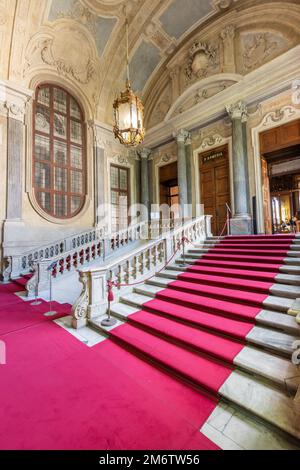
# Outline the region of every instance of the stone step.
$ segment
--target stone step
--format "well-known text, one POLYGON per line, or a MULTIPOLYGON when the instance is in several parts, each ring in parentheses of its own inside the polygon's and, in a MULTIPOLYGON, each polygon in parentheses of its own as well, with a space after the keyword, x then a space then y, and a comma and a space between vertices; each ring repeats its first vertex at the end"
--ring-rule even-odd
MULTIPOLYGON (((291 394, 298 387, 299 375, 296 380, 291 380, 295 375, 295 369, 291 368, 292 364, 285 360, 264 352, 258 351, 250 347, 245 347, 235 358, 235 364, 240 370, 236 370, 231 373, 219 390, 219 395, 231 404, 235 404, 242 409, 296 438, 300 440, 300 420, 299 409, 291 397, 287 394, 285 389, 289 390, 291 394)), ((101 325, 101 318, 92 320, 91 324, 93 328, 98 330, 101 335, 109 335, 109 332, 105 331, 101 325)), ((186 377, 178 375, 178 379, 186 377)), ((152 360, 153 365, 156 362, 152 360)))
MULTIPOLYGON (((236 356, 233 363, 244 370, 265 378, 279 385, 284 388, 288 387, 295 393, 300 383, 300 374, 298 374, 296 366, 288 359, 280 357, 269 352, 262 351, 250 345, 244 347, 242 351, 236 356)), ((264 341, 264 346, 270 343, 270 348, 280 353, 278 346, 285 345, 286 350, 290 353, 293 351, 291 346, 292 342, 296 339, 280 333, 270 331, 264 328, 254 327, 245 340, 255 345, 260 344, 259 339, 264 341)), ((112 306, 112 315, 123 321, 127 321, 129 316, 140 310, 138 308, 119 303, 112 306)), ((193 326, 191 329, 196 335, 197 328, 193 326)))
POLYGON ((287 265, 283 265, 279 267, 279 269, 280 273, 296 275, 300 275, 300 265, 299 267, 297 266, 287 265))
MULTIPOLYGON (((272 295, 294 299, 300 297, 300 287, 291 285, 279 284, 274 284, 269 291, 272 295)), ((149 281, 146 282, 147 284, 156 285, 160 287, 167 287, 169 283, 177 279, 177 277, 180 273, 180 271, 177 273, 170 273, 167 271, 163 271, 149 281)), ((230 282, 230 278, 227 278, 229 284, 230 282)))
POLYGON ((283 263, 290 266, 300 266, 300 258, 298 257, 286 257, 288 258, 284 258, 283 263))
MULTIPOLYGON (((258 326, 254 326, 246 338, 246 342, 267 350, 273 351, 282 356, 287 357, 291 357, 293 350, 293 343, 297 340, 299 340, 300 332, 300 328, 293 318, 287 315, 270 311, 262 310, 255 319, 258 326)), ((133 308, 139 310, 143 309, 143 304, 151 300, 154 296, 143 294, 144 290, 140 292, 129 294, 121 298, 121 301, 133 308)), ((120 307, 122 308, 116 313, 124 319, 128 314, 122 315, 122 310, 126 312, 126 307, 120 307)), ((117 308, 112 305, 112 310, 115 312, 114 308, 117 308)), ((130 310, 132 314, 135 311, 130 310)))
POLYGON ((294 249, 296 250, 291 250, 287 252, 287 256, 290 257, 295 257, 300 258, 300 254, 299 247, 295 247, 299 250, 294 249))
MULTIPOLYGON (((175 264, 169 266, 163 271, 157 274, 158 277, 168 277, 173 280, 177 278, 177 276, 184 273, 187 269, 187 267, 181 267, 175 264)), ((291 274, 279 274, 274 277, 274 282, 281 284, 285 284, 289 285, 300 286, 300 274, 299 276, 291 274)), ((205 267, 207 268, 207 274, 212 275, 218 276, 222 276, 222 274, 216 273, 211 273, 209 267, 205 267)))
POLYGON ((300 297, 300 287, 294 285, 290 285, 275 283, 270 289, 271 294, 280 297, 284 297, 294 299, 300 297))
POLYGON ((297 286, 300 286, 300 275, 287 274, 283 274, 279 273, 275 278, 275 281, 281 284, 285 284, 297 286))
POLYGON ((220 396, 230 402, 235 404, 269 423, 299 440, 300 438, 300 418, 299 409, 293 399, 281 390, 274 386, 240 371, 234 371, 225 382, 219 390, 220 396))
POLYGON ((282 432, 278 432, 278 429, 254 415, 239 407, 221 400, 200 430, 199 431, 223 450, 300 450, 300 444, 288 434, 282 432))
MULTIPOLYGON (((287 313, 292 306, 295 299, 286 298, 282 297, 278 297, 274 295, 269 295, 262 303, 263 307, 267 309, 278 311, 282 312, 287 313)), ((134 288, 134 292, 143 295, 150 297, 155 298, 156 294, 162 290, 166 288, 167 282, 159 278, 156 279, 160 279, 159 285, 148 284, 144 283, 139 286, 134 288)))

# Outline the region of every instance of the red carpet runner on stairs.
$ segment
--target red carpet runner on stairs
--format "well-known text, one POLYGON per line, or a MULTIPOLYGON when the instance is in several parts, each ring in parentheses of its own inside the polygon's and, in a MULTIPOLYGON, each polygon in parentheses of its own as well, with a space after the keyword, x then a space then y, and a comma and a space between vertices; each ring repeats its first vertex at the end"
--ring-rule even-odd
MULTIPOLYGON (((255 320, 293 240, 292 236, 255 236, 251 237, 227 237, 191 266, 165 289, 159 292, 154 299, 144 304, 142 310, 129 316, 127 323, 111 331, 111 338, 91 348, 78 341, 42 314, 48 309, 44 301, 40 307, 33 307, 13 294, 21 288, 15 284, 1 285, 0 328, 0 340, 5 341, 7 352, 7 366, 0 366, 1 379, 0 398, 2 406, 0 410, 0 449, 217 449, 217 447, 198 431, 208 418, 217 403, 218 391, 233 370, 233 360, 245 345, 245 338, 254 326, 255 320)), ((57 304, 58 316, 63 316, 71 310, 69 306, 57 304)))

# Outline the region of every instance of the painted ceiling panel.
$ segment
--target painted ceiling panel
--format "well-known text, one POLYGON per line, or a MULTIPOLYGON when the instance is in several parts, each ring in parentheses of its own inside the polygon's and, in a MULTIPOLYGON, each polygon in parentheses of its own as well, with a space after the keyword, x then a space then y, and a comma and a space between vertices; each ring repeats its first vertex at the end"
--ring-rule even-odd
POLYGON ((130 63, 130 72, 132 88, 136 91, 142 91, 148 79, 160 61, 161 59, 160 52, 153 44, 142 41, 139 47, 135 53, 130 63))
POLYGON ((210 13, 214 11, 210 0, 174 0, 159 18, 165 31, 172 37, 178 39, 194 24, 203 18, 204 18, 210 13))
POLYGON ((117 18, 109 18, 99 17, 91 12, 87 13, 87 11, 78 0, 53 0, 49 14, 48 21, 54 21, 59 18, 71 18, 84 24, 89 30, 94 37, 99 55, 101 56, 109 39, 111 33, 117 22, 117 18))

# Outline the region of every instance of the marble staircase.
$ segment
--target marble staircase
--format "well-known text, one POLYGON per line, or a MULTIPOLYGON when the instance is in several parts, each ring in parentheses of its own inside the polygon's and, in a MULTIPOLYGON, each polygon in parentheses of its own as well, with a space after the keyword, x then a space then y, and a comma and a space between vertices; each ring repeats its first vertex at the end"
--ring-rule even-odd
MULTIPOLYGON (((300 449, 300 404, 292 400, 300 386, 300 366, 294 365, 291 359, 294 349, 295 342, 300 340, 300 327, 295 320, 295 310, 297 313, 297 300, 300 296, 300 238, 295 238, 290 247, 262 305, 261 309, 255 318, 255 323, 245 338, 245 345, 233 360, 234 370, 218 391, 220 402, 214 415, 205 425, 202 431, 222 448, 247 448, 256 449, 261 448, 260 438, 262 434, 269 436, 267 448, 300 449), (251 445, 236 436, 234 442, 219 424, 221 420, 229 419, 229 414, 231 419, 239 417, 239 421, 245 432, 252 433, 251 445)), ((211 323, 207 325, 198 323, 192 319, 180 315, 181 306, 178 306, 178 316, 169 317, 166 312, 155 311, 147 307, 147 303, 155 298, 183 273, 188 270, 184 262, 191 266, 212 248, 218 245, 221 240, 211 237, 201 244, 189 249, 184 259, 180 258, 154 277, 140 285, 134 287, 133 292, 122 296, 119 302, 112 305, 112 314, 118 321, 116 327, 127 322, 136 328, 141 329, 165 341, 171 342, 194 353, 198 353, 205 357, 213 354, 192 341, 187 342, 186 337, 192 338, 194 331, 198 329, 216 337, 229 338, 230 334, 213 327, 211 323), (156 326, 133 322, 130 317, 141 310, 146 311, 166 321, 176 322, 182 325, 182 336, 172 337, 171 330, 163 330, 156 326)), ((109 337, 110 331, 101 326, 103 315, 90 321, 89 326, 103 335, 109 337)), ((218 276, 214 273, 206 277, 204 293, 208 298, 218 276)), ((228 283, 224 287, 230 290, 239 274, 228 278, 228 283)), ((179 379, 187 381, 194 387, 199 387, 183 372, 179 379)), ((245 269, 239 269, 247 280, 251 279, 251 273, 245 269)), ((259 273, 263 277, 268 275, 263 270, 259 273)), ((224 362, 224 357, 216 357, 218 361, 224 362)), ((226 292, 221 297, 226 303, 226 292)))

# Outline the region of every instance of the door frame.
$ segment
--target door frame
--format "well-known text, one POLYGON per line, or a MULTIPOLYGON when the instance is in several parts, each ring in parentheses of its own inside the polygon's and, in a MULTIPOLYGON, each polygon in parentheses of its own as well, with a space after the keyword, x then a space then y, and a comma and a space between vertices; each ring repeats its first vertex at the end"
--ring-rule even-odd
POLYGON ((252 141, 254 168, 254 180, 256 193, 257 209, 257 229, 258 233, 265 233, 265 220, 263 202, 262 179, 261 159, 260 142, 260 133, 267 130, 282 126, 284 124, 300 119, 300 109, 295 108, 293 105, 286 105, 281 108, 267 113, 263 118, 257 127, 252 128, 252 141))
POLYGON ((193 154, 194 164, 198 170, 194 172, 194 187, 196 188, 195 193, 196 216, 199 216, 203 214, 202 205, 200 209, 199 205, 202 204, 201 197, 201 173, 199 157, 200 154, 208 151, 217 149, 219 147, 226 145, 228 146, 229 177, 230 194, 231 204, 231 209, 234 214, 234 199, 233 176, 232 147, 232 137, 224 137, 219 134, 214 134, 204 139, 201 144, 198 148, 194 150, 193 154))

